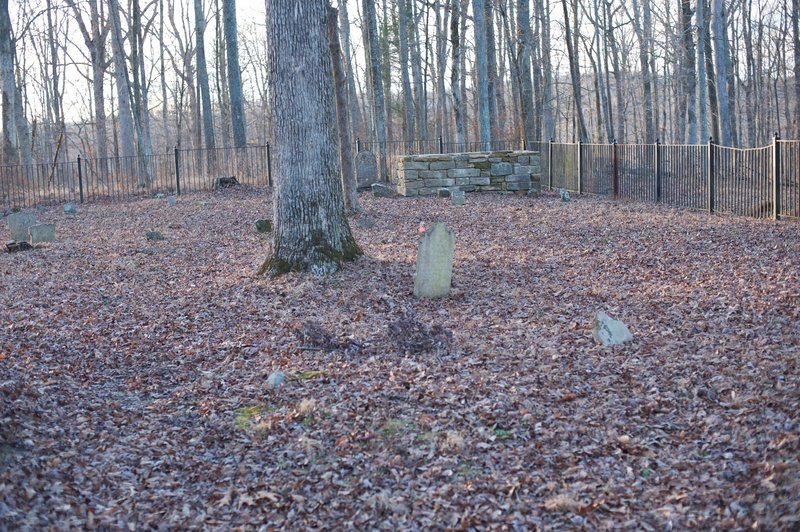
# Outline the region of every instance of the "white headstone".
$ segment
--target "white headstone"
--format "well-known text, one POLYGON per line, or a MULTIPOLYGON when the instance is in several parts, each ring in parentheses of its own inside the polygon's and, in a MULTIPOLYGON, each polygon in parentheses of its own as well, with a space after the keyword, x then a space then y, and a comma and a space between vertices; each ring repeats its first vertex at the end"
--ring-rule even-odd
POLYGON ((626 325, 621 321, 612 319, 609 315, 602 311, 598 311, 594 323, 593 336, 595 340, 605 346, 618 345, 630 341, 633 337, 626 325))
POLYGON ((28 241, 29 235, 29 228, 37 223, 34 213, 17 212, 8 216, 7 221, 10 233, 10 238, 18 242, 23 241, 28 241))
POLYGON ((429 298, 449 295, 451 286, 452 276, 453 256, 455 244, 455 238, 453 234, 444 223, 436 222, 433 226, 420 234, 414 289, 414 296, 420 298, 429 298))
POLYGON ((29 242, 33 244, 35 243, 50 242, 55 242, 55 224, 37 224, 29 227, 29 242))

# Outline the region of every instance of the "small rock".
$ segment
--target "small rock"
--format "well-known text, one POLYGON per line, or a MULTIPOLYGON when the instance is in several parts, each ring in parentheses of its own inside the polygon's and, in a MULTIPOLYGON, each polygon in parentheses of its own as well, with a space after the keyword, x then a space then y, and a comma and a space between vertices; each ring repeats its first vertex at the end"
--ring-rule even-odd
POLYGON ((459 189, 459 190, 452 190, 451 203, 454 205, 465 205, 465 191, 459 189))
POLYGON ((569 193, 566 189, 562 188, 559 190, 560 194, 561 200, 565 202, 569 202, 570 201, 570 197, 569 193))
POLYGON ((529 197, 534 198, 538 198, 540 195, 540 191, 541 190, 532 188, 528 190, 527 195, 529 197))
POLYGON ((357 223, 358 227, 365 229, 370 229, 375 227, 376 223, 374 219, 370 216, 363 216, 358 219, 357 223))
POLYGON ((605 346, 619 345, 634 339, 626 325, 621 321, 612 319, 609 315, 602 311, 598 311, 594 323, 594 327, 592 333, 595 340, 605 346))
POLYGON ((273 231, 273 224, 271 220, 263 219, 257 219, 254 223, 256 230, 260 233, 269 233, 273 231))
POLYGON ((73 214, 77 213, 77 209, 75 203, 73 202, 68 202, 66 203, 65 203, 63 208, 65 214, 73 214))
POLYGON ((446 188, 439 188, 437 193, 438 197, 443 198, 451 198, 452 194, 450 189, 446 188))
POLYGON ((164 236, 161 232, 157 231, 150 231, 144 234, 148 240, 153 240, 158 241, 165 240, 164 236))
POLYGON ((374 183, 371 185, 371 189, 375 197, 386 198, 391 198, 395 196, 394 190, 389 186, 385 184, 379 183, 374 183))
POLYGON ((156 199, 164 199, 166 194, 158 192, 160 193, 155 193, 153 197, 156 199))
POLYGON ((173 206, 177 204, 177 200, 176 196, 172 196, 172 195, 167 197, 167 201, 169 206, 173 206))
POLYGON ((271 387, 276 388, 280 386, 284 382, 285 378, 285 374, 280 370, 276 370, 270 374, 267 380, 267 384, 271 387))
POLYGON ((29 243, 25 241, 18 242, 11 240, 6 244, 6 248, 7 252, 11 253, 21 251, 25 251, 33 249, 29 243))

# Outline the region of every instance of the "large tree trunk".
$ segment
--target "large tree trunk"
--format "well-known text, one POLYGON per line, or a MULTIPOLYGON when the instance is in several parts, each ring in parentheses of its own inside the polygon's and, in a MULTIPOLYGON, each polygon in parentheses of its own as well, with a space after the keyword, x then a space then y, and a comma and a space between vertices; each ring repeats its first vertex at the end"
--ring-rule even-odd
POLYGON ((544 140, 548 140, 554 138, 555 134, 555 107, 554 83, 552 69, 550 31, 549 0, 535 0, 535 4, 541 24, 542 30, 541 34, 542 66, 542 100, 543 130, 544 140))
MULTIPOLYGON (((206 149, 212 150, 215 146, 215 142, 212 107, 205 52, 205 44, 204 40, 205 26, 205 18, 203 7, 202 0, 194 0, 194 10, 196 29, 197 82, 199 87, 202 110, 202 120, 205 145, 206 149)), ((209 155, 209 161, 213 160, 213 156, 209 155)))
POLYGON ((326 0, 307 0, 301 3, 291 0, 266 0, 266 38, 268 50, 268 97, 274 125, 272 132, 273 159, 277 176, 273 202, 275 220, 272 255, 263 263, 259 273, 275 276, 292 271, 306 271, 318 274, 334 273, 343 262, 355 259, 361 252, 351 233, 344 211, 337 149, 332 66, 328 46, 327 30, 328 6, 326 0))
MULTIPOLYGON (((653 94, 651 78, 650 51, 650 44, 648 38, 648 29, 646 25, 643 28, 638 0, 633 0, 633 26, 639 45, 639 57, 642 76, 642 83, 644 103, 645 131, 645 138, 647 143, 653 143, 655 138, 655 132, 653 114, 653 94)), ((649 4, 649 0, 644 0, 645 4, 649 4)))
POLYGON ((358 199, 357 188, 357 181, 354 169, 352 144, 349 128, 349 108, 347 104, 347 83, 342 62, 337 23, 338 14, 336 8, 328 7, 327 33, 332 64, 332 70, 335 94, 339 152, 341 175, 341 179, 345 208, 348 213, 354 213, 363 211, 358 199))
POLYGON ((450 2, 446 1, 442 11, 440 0, 436 0, 436 19, 437 37, 436 41, 437 75, 436 95, 437 101, 437 130, 436 132, 439 137, 450 138, 450 122, 447 117, 447 97, 445 89, 445 72, 447 65, 447 30, 450 2))
POLYGON ((362 0, 364 23, 365 53, 369 71, 372 104, 373 125, 379 146, 380 181, 388 181, 387 139, 386 114, 381 67, 379 57, 379 49, 377 41, 377 24, 374 1, 370 0, 362 0))
POLYGON ((477 72, 478 114, 480 149, 486 151, 491 150, 490 106, 489 76, 486 35, 485 6, 485 0, 473 0, 473 10, 475 41, 476 71, 477 72))
POLYGON ((236 10, 235 0, 223 0, 223 19, 227 60, 227 79, 230 97, 231 115, 234 143, 235 147, 243 147, 247 145, 246 134, 246 126, 243 91, 239 61, 236 10))
POLYGON ((728 71, 729 67, 726 49, 726 42, 724 0, 711 0, 715 58, 716 66, 716 88, 719 122, 719 142, 724 145, 730 146, 732 137, 732 129, 729 101, 729 93, 727 89, 728 71))
MULTIPOLYGON (((695 109, 695 91, 696 87, 695 68, 695 53, 691 19, 692 13, 690 0, 681 0, 681 13, 682 57, 681 66, 684 90, 680 100, 685 103, 686 115, 680 117, 680 123, 688 126, 688 136, 685 140, 692 144, 697 143, 697 135, 695 109)), ((683 142, 684 138, 678 139, 683 142)))
POLYGON ((533 87, 531 73, 531 44, 532 38, 531 31, 530 8, 529 0, 519 0, 517 11, 519 41, 517 55, 520 91, 520 107, 522 116, 523 132, 523 137, 527 146, 532 146, 533 141, 537 140, 534 121, 533 87))
POLYGON ((461 84, 461 59, 462 49, 461 38, 459 32, 459 27, 461 23, 461 4, 460 0, 453 0, 452 4, 453 8, 451 19, 450 38, 451 40, 452 52, 451 88, 453 101, 453 110, 455 119, 456 137, 456 142, 462 146, 459 150, 463 148, 466 141, 465 132, 465 113, 463 107, 464 103, 461 97, 460 82, 461 84))
POLYGON ((133 0, 132 35, 132 55, 131 62, 134 75, 134 99, 136 112, 134 116, 137 134, 137 150, 139 157, 144 159, 139 167, 139 185, 143 187, 148 185, 152 181, 151 168, 148 160, 152 155, 152 143, 150 130, 148 90, 144 61, 144 36, 141 21, 141 13, 138 0, 133 0))
POLYGON ((705 22, 705 0, 696 0, 697 51, 697 57, 696 64, 697 68, 698 104, 698 120, 699 142, 705 142, 708 138, 709 134, 708 123, 708 90, 706 70, 706 56, 707 52, 706 47, 705 22))
MULTIPOLYGON (((424 141, 428 140, 427 98, 422 70, 422 57, 419 33, 419 15, 416 11, 412 9, 411 38, 410 47, 415 104, 417 119, 417 129, 420 140, 424 141)), ((412 1, 412 8, 415 4, 412 1)))
MULTIPOLYGON (((602 117, 606 138, 608 142, 612 142, 614 137, 611 114, 606 91, 606 83, 602 53, 603 53, 601 44, 604 40, 600 32, 600 19, 599 0, 594 0, 594 29, 595 29, 597 69, 597 81, 599 88, 600 103, 602 110, 602 117)), ((603 34, 607 31, 605 27, 603 34)))
POLYGON ((118 106, 119 136, 121 156, 127 158, 136 156, 136 151, 134 135, 134 125, 131 107, 130 94, 130 82, 128 76, 127 62, 125 58, 121 24, 119 4, 117 0, 109 0, 109 14, 111 19, 112 47, 118 106))
POLYGON ((414 140, 414 122, 415 112, 408 65, 408 5, 406 0, 400 0, 398 7, 399 44, 401 83, 403 96, 404 114, 404 126, 405 141, 410 142, 414 140))

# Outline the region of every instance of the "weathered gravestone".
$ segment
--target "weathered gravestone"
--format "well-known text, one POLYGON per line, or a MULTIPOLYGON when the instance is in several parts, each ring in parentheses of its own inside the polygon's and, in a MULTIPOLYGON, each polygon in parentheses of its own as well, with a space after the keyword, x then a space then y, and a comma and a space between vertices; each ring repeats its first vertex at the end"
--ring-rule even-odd
POLYGON ((173 206, 177 204, 177 200, 176 196, 172 196, 172 195, 167 197, 167 201, 169 206, 173 206))
POLYGON ((450 198, 452 197, 452 193, 450 189, 446 188, 439 188, 437 192, 437 196, 440 198, 450 198))
POLYGON ((55 233, 55 224, 36 224, 29 227, 29 237, 28 241, 33 244, 45 242, 56 242, 55 233))
POLYGON ((371 185, 371 189, 375 197, 386 198, 394 198, 395 194, 394 190, 389 186, 385 184, 379 183, 374 183, 371 185))
POLYGON ((7 220, 11 239, 18 242, 23 241, 28 241, 29 237, 29 228, 37 223, 34 213, 17 212, 10 215, 7 220))
POLYGON ((271 220, 263 219, 257 219, 254 223, 256 230, 260 233, 268 233, 273 231, 273 224, 271 220))
POLYGON ((73 214, 77 213, 77 209, 75 203, 73 202, 68 202, 66 203, 65 203, 63 208, 65 214, 73 214))
POLYGON ((458 189, 452 191, 451 202, 453 205, 465 205, 465 191, 458 189))
POLYGON ((562 188, 559 190, 560 196, 562 201, 566 202, 570 202, 570 197, 569 193, 566 189, 562 188))
POLYGON ((369 187, 378 180, 378 170, 376 158, 374 154, 368 151, 362 151, 357 154, 356 159, 356 164, 357 184, 358 188, 365 188, 369 187))
POLYGON ((416 265, 416 274, 414 288, 414 295, 419 298, 428 298, 444 296, 448 295, 451 287, 453 258, 455 239, 453 234, 444 223, 436 222, 431 228, 420 234, 418 255, 416 265))

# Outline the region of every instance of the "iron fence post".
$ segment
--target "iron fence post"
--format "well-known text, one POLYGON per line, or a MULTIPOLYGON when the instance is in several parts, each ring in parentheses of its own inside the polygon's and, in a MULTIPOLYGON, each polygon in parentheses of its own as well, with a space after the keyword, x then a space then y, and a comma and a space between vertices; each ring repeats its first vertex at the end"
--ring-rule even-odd
POLYGON ((361 152, 361 141, 360 137, 357 137, 356 142, 356 152, 359 153, 361 152))
POLYGON ((439 154, 443 154, 444 153, 443 140, 442 136, 440 135, 438 138, 439 154))
POLYGON ((620 193, 619 189, 618 168, 617 141, 613 138, 612 145, 612 185, 613 195, 614 199, 619 199, 620 193))
POLYGON ((582 163, 582 150, 583 144, 582 139, 578 139, 578 144, 577 172, 578 183, 577 184, 577 193, 581 195, 583 188, 582 163))
POLYGON ((554 139, 551 137, 548 142, 547 164, 548 168, 548 188, 551 192, 553 187, 552 184, 552 179, 553 175, 552 168, 552 150, 554 139))
POLYGON ((84 203, 83 181, 82 172, 82 160, 80 156, 78 156, 77 159, 78 176, 79 192, 80 203, 84 203))
POLYGON ((660 143, 659 139, 656 139, 655 144, 655 159, 654 163, 655 167, 656 195, 656 202, 661 202, 661 189, 662 185, 661 180, 661 162, 660 143))
POLYGON ((709 213, 713 213, 715 208, 714 200, 715 194, 715 179, 714 172, 715 174, 714 161, 714 146, 713 137, 709 137, 708 144, 707 163, 708 169, 707 167, 708 174, 707 178, 708 184, 707 183, 708 192, 707 205, 709 213))
POLYGON ((271 164, 271 152, 270 143, 267 143, 266 146, 267 169, 268 179, 268 186, 271 188, 273 185, 272 171, 271 164))
POLYGON ((174 149, 175 174, 176 182, 176 195, 181 195, 180 180, 180 164, 179 149, 177 144, 174 149))
POLYGON ((774 221, 780 219, 781 205, 781 164, 780 159, 781 155, 780 150, 780 137, 776 131, 773 138, 772 148, 773 166, 773 211, 772 216, 774 221))

